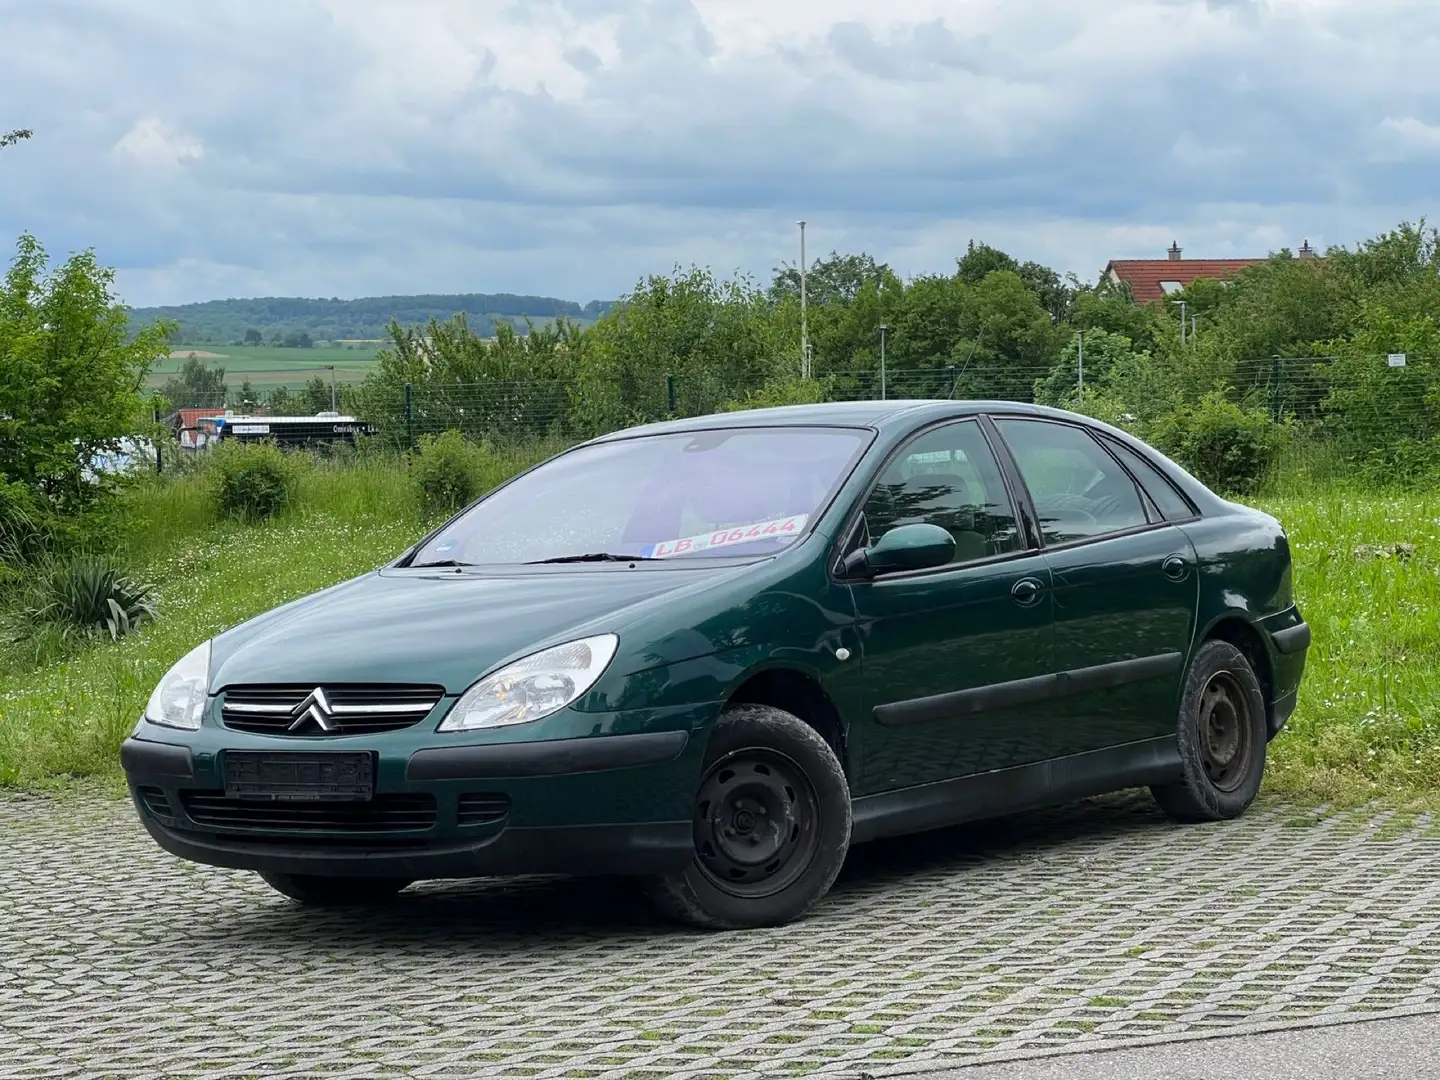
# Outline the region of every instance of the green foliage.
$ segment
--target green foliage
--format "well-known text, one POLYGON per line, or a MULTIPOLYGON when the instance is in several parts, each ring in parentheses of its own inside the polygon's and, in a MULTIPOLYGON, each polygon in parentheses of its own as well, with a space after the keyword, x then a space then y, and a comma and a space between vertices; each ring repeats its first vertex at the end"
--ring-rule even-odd
POLYGON ((195 345, 241 342, 256 344, 263 342, 299 347, 301 333, 313 341, 372 341, 386 337, 391 321, 416 329, 463 314, 482 337, 492 336, 500 326, 523 327, 528 320, 541 323, 562 319, 588 323, 600 317, 610 307, 607 302, 578 303, 554 298, 505 294, 373 296, 354 300, 293 298, 228 299, 176 306, 134 309, 132 316, 139 321, 161 319, 177 324, 179 342, 195 345))
POLYGON ((47 557, 27 569, 18 602, 13 605, 10 636, 52 631, 63 640, 102 634, 114 641, 136 630, 157 616, 153 586, 135 583, 114 560, 100 556, 82 554, 63 557, 47 557))
POLYGON ((298 479, 299 464, 271 443, 242 443, 227 439, 209 451, 207 465, 215 507, 220 514, 243 521, 258 521, 275 516, 291 504, 298 479))
POLYGON ((32 236, 21 236, 16 255, 0 287, 0 482, 25 487, 33 507, 47 517, 82 516, 107 494, 113 484, 88 474, 88 465, 98 453, 114 450, 150 419, 140 387, 151 364, 166 352, 164 325, 150 326, 127 338, 126 311, 112 296, 113 271, 100 267, 91 252, 78 253, 49 273, 45 251, 32 236))
MULTIPOLYGON (((1374 483, 1421 483, 1440 477, 1440 325, 1431 311, 1399 311, 1377 302, 1365 304, 1348 338, 1326 343, 1326 351, 1335 358, 1324 371, 1330 388, 1323 404, 1324 426, 1353 468, 1374 483), (1388 367, 1387 354, 1403 352, 1408 357, 1404 367, 1388 367)), ((1403 305, 1405 297, 1394 297, 1397 307, 1403 305)))
POLYGON ((1241 406, 1227 399, 1222 392, 1214 391, 1192 405, 1183 405, 1160 421, 1150 432, 1151 439, 1208 486, 1219 492, 1241 495, 1252 494, 1257 490, 1283 448, 1286 436, 1284 428, 1274 423, 1263 410, 1241 406))
POLYGON ((724 411, 737 411, 753 409, 818 403, 830 399, 829 388, 826 382, 814 379, 808 380, 794 378, 768 383, 759 389, 750 392, 742 399, 725 404, 724 411))
POLYGON ((204 361, 192 353, 185 358, 177 375, 167 380, 161 392, 175 409, 188 408, 224 408, 228 392, 225 380, 225 368, 219 365, 208 367, 204 361))
POLYGON ((473 501, 479 493, 477 475, 477 451, 458 431, 448 431, 439 435, 423 437, 413 460, 412 472, 419 497, 422 513, 429 517, 449 514, 473 501))

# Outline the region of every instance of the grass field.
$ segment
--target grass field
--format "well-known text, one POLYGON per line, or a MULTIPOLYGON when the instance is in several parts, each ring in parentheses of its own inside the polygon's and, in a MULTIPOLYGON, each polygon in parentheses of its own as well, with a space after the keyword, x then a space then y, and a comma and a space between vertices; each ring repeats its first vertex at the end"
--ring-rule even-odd
POLYGON ((331 375, 328 365, 335 364, 335 376, 338 381, 359 381, 370 369, 377 349, 333 347, 304 349, 267 346, 197 346, 179 348, 153 369, 148 380, 149 385, 158 387, 179 370, 191 351, 208 366, 224 367, 227 383, 237 385, 247 378, 257 388, 285 385, 293 390, 317 376, 328 381, 331 375))
MULTIPOLYGON (((38 788, 90 777, 114 785, 119 778, 116 750, 166 667, 199 641, 251 615, 377 566, 407 546, 422 530, 408 474, 388 461, 308 469, 294 508, 268 525, 244 526, 216 519, 201 475, 153 483, 133 495, 123 553, 144 579, 160 586, 162 619, 134 637, 97 645, 36 670, 15 655, 0 654, 0 785, 38 788)), ((1440 496, 1382 495, 1322 490, 1256 501, 1284 521, 1296 552, 1296 594, 1315 633, 1299 707, 1286 730, 1272 747, 1269 789, 1340 802, 1358 802, 1378 795, 1403 802, 1440 806, 1440 582, 1440 496)), ((526 461, 523 456, 494 462, 484 479, 491 483, 526 461)))

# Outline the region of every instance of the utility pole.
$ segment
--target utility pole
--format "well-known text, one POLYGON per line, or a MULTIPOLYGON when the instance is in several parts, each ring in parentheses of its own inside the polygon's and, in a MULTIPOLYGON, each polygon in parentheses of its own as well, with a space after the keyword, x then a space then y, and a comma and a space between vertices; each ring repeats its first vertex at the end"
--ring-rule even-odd
POLYGON ((331 412, 337 411, 335 374, 336 368, 334 364, 324 365, 331 371, 331 412))
POLYGON ((885 323, 879 324, 880 340, 880 395, 882 400, 886 400, 886 335, 889 328, 885 323))
POLYGON ((801 378, 807 380, 810 376, 810 354, 808 337, 806 277, 807 271, 805 237, 806 221, 801 219, 798 223, 800 230, 800 294, 802 323, 801 332, 801 378))
POLYGON ((1084 381, 1083 330, 1076 331, 1077 345, 1078 373, 1078 387, 1079 399, 1083 402, 1084 381))

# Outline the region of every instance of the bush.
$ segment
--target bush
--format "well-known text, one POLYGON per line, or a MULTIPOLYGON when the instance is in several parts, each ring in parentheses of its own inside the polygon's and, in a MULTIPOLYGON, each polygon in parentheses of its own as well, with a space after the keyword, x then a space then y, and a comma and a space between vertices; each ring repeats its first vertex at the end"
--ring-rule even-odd
POLYGON ((1158 421, 1150 437, 1155 444, 1191 471, 1205 484, 1218 492, 1243 495, 1255 492, 1275 462, 1286 442, 1286 429, 1274 423, 1263 410, 1242 406, 1228 400, 1220 392, 1212 392, 1193 405, 1185 405, 1158 421))
POLYGON ((259 521, 273 516, 292 503, 298 476, 298 466, 273 444, 244 444, 229 442, 215 447, 207 464, 211 473, 213 496, 217 507, 222 514, 245 521, 259 521))
POLYGON ((27 628, 56 631, 62 639, 103 634, 115 640, 133 631, 157 616, 152 586, 132 581, 123 568, 109 558, 91 555, 79 555, 67 558, 46 557, 26 575, 26 584, 17 607, 15 626, 9 636, 25 632, 27 628))
POLYGON ((829 399, 830 384, 817 379, 797 379, 770 382, 757 389, 749 391, 743 398, 731 401, 724 405, 722 411, 740 411, 753 409, 818 403, 829 399))
POLYGON ((449 514, 473 501, 479 490, 477 475, 477 451, 459 432, 451 430, 438 435, 422 437, 414 458, 412 472, 423 513, 427 515, 449 514))

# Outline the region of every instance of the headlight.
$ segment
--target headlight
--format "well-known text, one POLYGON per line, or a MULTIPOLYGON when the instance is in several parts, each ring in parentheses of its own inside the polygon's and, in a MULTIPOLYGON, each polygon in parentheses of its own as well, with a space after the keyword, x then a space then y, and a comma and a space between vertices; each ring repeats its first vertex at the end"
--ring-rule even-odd
POLYGON ((522 659, 479 681, 464 693, 437 729, 452 732, 488 729, 532 722, 559 711, 580 697, 595 683, 615 654, 618 644, 617 635, 607 634, 575 641, 549 648, 522 659))
POLYGON ((154 690, 145 709, 145 717, 150 723, 185 730, 199 730, 206 698, 209 676, 211 644, 208 640, 184 656, 166 673, 154 690))

